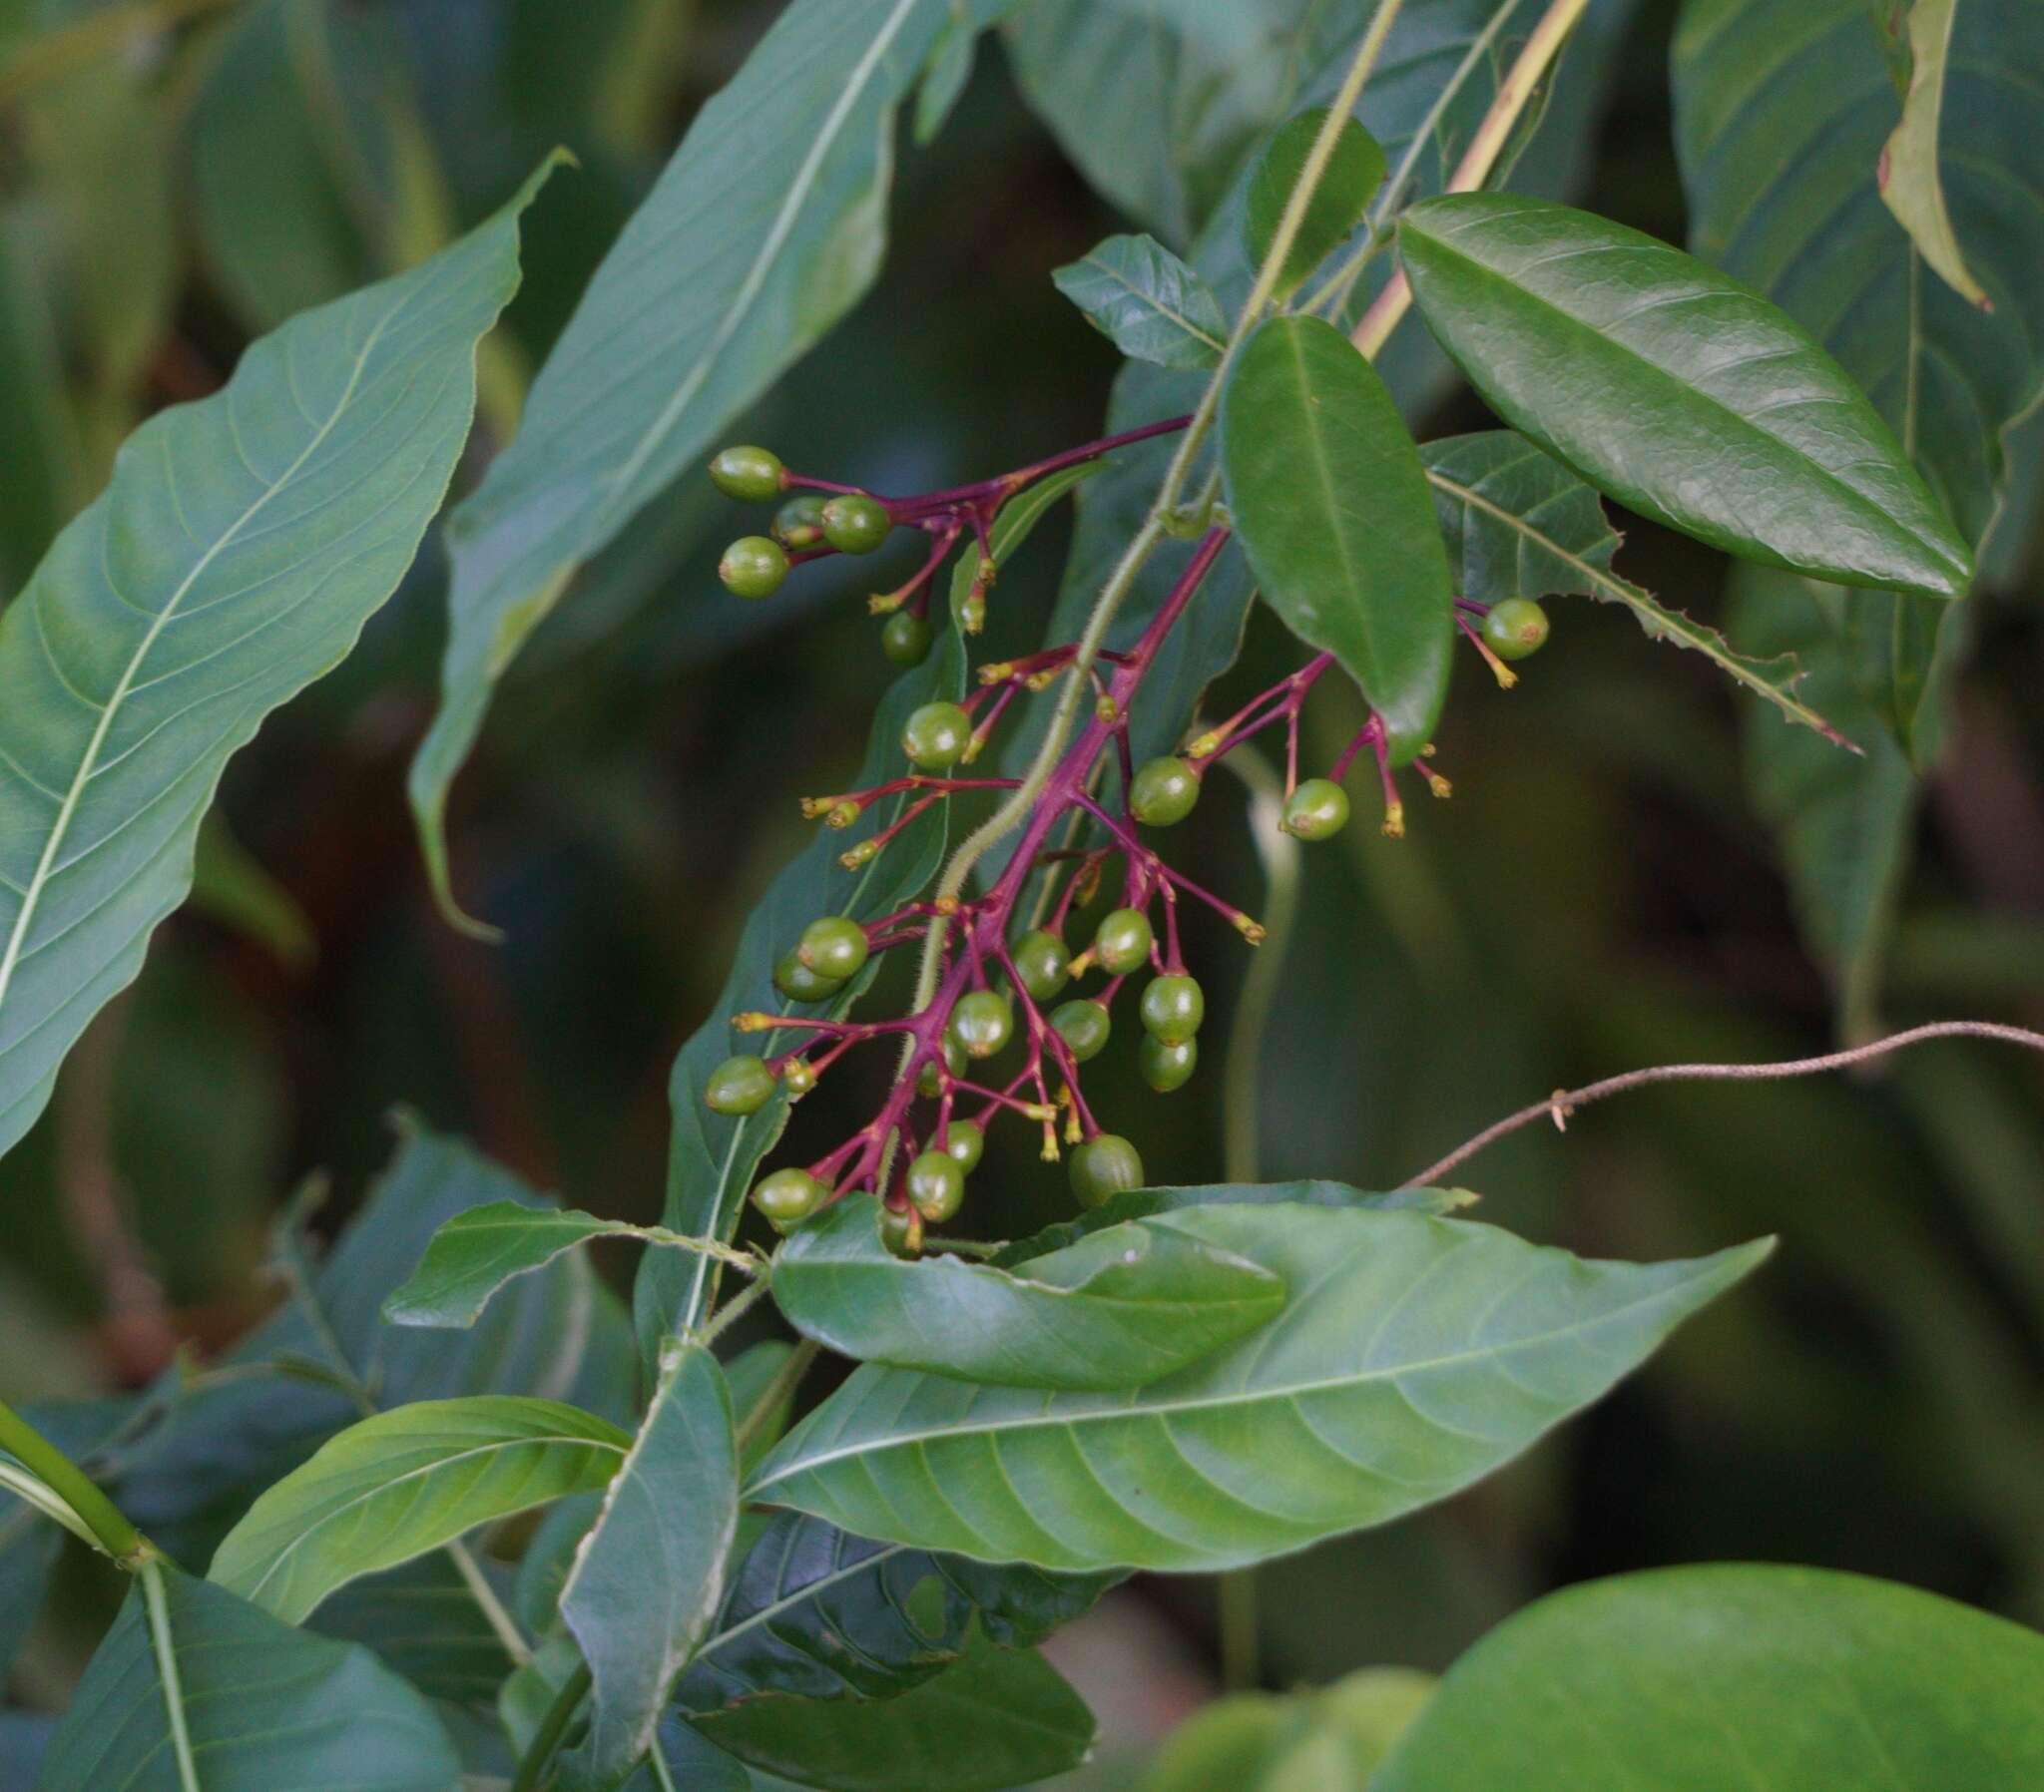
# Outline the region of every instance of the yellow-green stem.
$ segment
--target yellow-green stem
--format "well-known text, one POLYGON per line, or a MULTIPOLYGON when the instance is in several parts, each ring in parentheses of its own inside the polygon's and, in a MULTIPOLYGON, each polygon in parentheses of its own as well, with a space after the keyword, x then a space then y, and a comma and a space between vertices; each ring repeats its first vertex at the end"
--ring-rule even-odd
POLYGON ((152 1558, 153 1552, 138 1530, 82 1471, 4 1403, 0 1401, 0 1445, 56 1494, 84 1524, 102 1549, 124 1567, 135 1568, 152 1558))

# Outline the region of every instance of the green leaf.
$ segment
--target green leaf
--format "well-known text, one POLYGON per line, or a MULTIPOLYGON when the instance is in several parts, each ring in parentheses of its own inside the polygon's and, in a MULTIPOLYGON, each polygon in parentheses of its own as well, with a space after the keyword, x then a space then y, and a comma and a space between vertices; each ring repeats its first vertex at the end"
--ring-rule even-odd
POLYGON ((1647 1266, 1588 1262, 1484 1226, 1408 1212, 1211 1205, 1156 1219, 1274 1269, 1290 1290, 1284 1314, 1232 1349, 1130 1395, 1041 1394, 986 1388, 900 1370, 863 1367, 791 1433, 756 1475, 747 1496, 814 1513, 859 1534, 1070 1570, 1120 1566, 1187 1570, 1232 1568, 1401 1515, 1480 1479, 1637 1366, 1677 1324, 1744 1277, 1771 1249, 1767 1240, 1702 1259, 1647 1266))
POLYGON ((16 1141, 46 1102, 64 1052, 99 1008, 138 972, 150 932, 190 889, 196 834, 228 759, 271 710, 342 659, 404 573, 445 490, 473 416, 475 347, 518 284, 518 217, 545 170, 510 205, 446 251, 412 271, 297 318, 250 347, 224 392, 152 417, 128 441, 107 491, 64 531, 27 588, 0 618, 0 759, 9 769, 0 791, 0 1151, 16 1141))
MULTIPOLYGON (((487 1710, 515 1663, 450 1554, 441 1550, 347 1584, 324 1599, 304 1627, 323 1636, 363 1644, 430 1698, 487 1710)), ((500 1597, 510 1574, 485 1558, 474 1564, 500 1597)))
POLYGON ((289 891, 279 884, 237 838, 217 810, 203 820, 196 847, 191 901, 194 908, 261 945, 289 969, 304 970, 317 958, 317 941, 309 919, 289 891))
POLYGON ((631 1437, 602 1418, 556 1401, 488 1395, 415 1403, 365 1419, 329 1441, 304 1465, 263 1493, 219 1548, 210 1570, 212 1579, 293 1623, 312 1611, 327 1594, 355 1577, 394 1566, 453 1541, 481 1524, 609 1483, 631 1446, 631 1437))
MULTIPOLYGON (((794 1347, 780 1338, 768 1338, 752 1345, 723 1365, 734 1413, 741 1428, 747 1424, 759 1403, 766 1397, 773 1381, 792 1356, 794 1347)), ((766 1416, 756 1424, 741 1466, 748 1473, 783 1435, 792 1415, 794 1389, 785 1387, 766 1416)))
POLYGON ((1971 554, 1871 404, 1811 335, 1760 294, 1657 238, 1573 209, 1511 195, 1463 194, 1427 201, 1404 214, 1399 226, 1400 256, 1430 330, 1500 416, 1632 509, 1739 556, 1840 582, 1959 596, 1972 574, 1971 554))
POLYGON ((308 1635, 219 1587, 161 1565, 150 1570, 162 1587, 169 1649, 154 1648, 143 1586, 136 1585, 95 1654, 54 1737, 38 1783, 39 1792, 326 1792, 340 1785, 361 1792, 448 1792, 461 1774, 455 1751, 425 1700, 362 1647, 308 1635), (176 1736, 183 1732, 197 1775, 181 1773, 176 1736))
POLYGON ((0 208, 0 399, 10 426, 0 433, 0 602, 10 597, 25 584, 55 536, 85 496, 77 422, 68 394, 56 322, 58 298, 47 275, 47 253, 30 202, 17 201, 0 208))
POLYGON ((577 1755, 578 1768, 606 1785, 622 1778, 649 1749, 670 1687, 707 1632, 719 1606, 738 1518, 739 1476, 730 1392, 715 1357, 701 1345, 671 1338, 663 1354, 660 1379, 630 1453, 612 1481, 594 1528, 582 1540, 560 1601, 561 1613, 593 1672, 591 1735, 577 1755))
POLYGON ((1262 593, 1296 636, 1339 659, 1386 726, 1394 763, 1408 762, 1428 740, 1445 697, 1454 633, 1449 569, 1416 449, 1380 376, 1338 330, 1314 317, 1271 318, 1250 337, 1231 371, 1221 406, 1221 467, 1230 510, 1262 593))
POLYGON ((804 1227, 776 1255, 772 1281, 774 1299, 795 1329, 848 1357, 1001 1386, 1089 1390, 1140 1387, 1232 1343, 1271 1320, 1284 1306, 1284 1285, 1272 1271, 1169 1227, 1132 1222, 1094 1233, 1082 1242, 1031 1261, 1026 1277, 951 1256, 906 1263, 887 1250, 876 1233, 877 1200, 853 1194, 804 1227))
MULTIPOLYGON (((1274 296, 1281 300, 1291 294, 1358 225, 1389 171, 1384 151, 1363 127, 1351 117, 1342 122, 1327 164, 1307 203, 1279 274, 1274 296)), ((1244 216, 1245 249, 1251 264, 1261 267, 1276 239, 1282 219, 1330 111, 1320 107, 1294 116, 1279 129, 1254 168, 1247 191, 1244 216)))
POLYGON ((685 1713, 701 1716, 761 1695, 791 1694, 810 1700, 889 1698, 934 1675, 959 1658, 976 1630, 1004 1648, 1030 1645, 1087 1610, 1117 1576, 1053 1574, 1022 1565, 993 1566, 854 1536, 801 1513, 776 1514, 734 1572, 710 1635, 676 1687, 675 1704, 685 1713))
POLYGON ((1911 1588, 1831 1571, 1728 1564, 1639 1573, 1574 1587, 1541 1600, 1491 1633, 1460 1659, 1371 1785, 1371 1792, 1688 1792, 1692 1788, 1766 1783, 1771 1792, 1835 1792, 1848 1786, 1931 1792, 2023 1786, 2044 1782, 2044 1637, 2012 1623, 1911 1588))
MULTIPOLYGON (((443 831, 447 789, 474 742, 495 683, 582 566, 709 449, 722 429, 839 320, 871 283, 881 259, 894 113, 951 13, 950 0, 797 0, 783 9, 737 76, 700 111, 683 143, 600 266, 531 389, 518 435, 449 522, 453 574, 441 709, 411 768, 410 793, 436 895, 453 912, 443 831)), ((730 602, 720 590, 701 601, 730 602)))
POLYGON ((1401 1668, 1363 1668, 1322 1689, 1282 1695, 1240 1693, 1206 1706, 1166 1740, 1141 1782, 1140 1792, 1322 1792, 1338 1787, 1360 1789, 1431 1696, 1434 1676, 1401 1668))
POLYGON ((943 1787, 945 1792, 1000 1792, 1070 1770, 1084 1760, 1094 1733, 1093 1717, 1072 1687, 1035 1651, 1002 1649, 975 1642, 954 1666, 895 1697, 876 1701, 763 1701, 692 1721, 713 1743, 749 1764, 821 1792, 900 1792, 903 1787, 943 1787))
POLYGON ((1957 0, 1914 0, 1909 9, 1908 31, 1913 67, 1900 121, 1882 149, 1878 178, 1883 203, 1904 227, 1931 268, 1972 305, 1991 311, 1991 300, 1968 269, 1947 208, 1939 165, 1940 125, 1957 0))
POLYGON ((1218 367, 1229 329, 1218 299, 1197 273, 1148 234, 1109 236, 1080 260, 1054 270, 1053 283, 1127 356, 1168 367, 1198 369, 1218 367))

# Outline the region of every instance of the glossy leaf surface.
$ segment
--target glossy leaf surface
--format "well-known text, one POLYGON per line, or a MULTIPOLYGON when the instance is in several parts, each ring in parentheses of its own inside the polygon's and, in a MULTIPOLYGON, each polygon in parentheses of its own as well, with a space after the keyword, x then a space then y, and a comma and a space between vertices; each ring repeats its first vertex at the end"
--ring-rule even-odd
MULTIPOLYGON (((1280 300, 1293 292, 1333 250, 1342 244, 1361 222, 1389 169, 1383 149, 1353 118, 1342 121, 1329 156, 1305 206, 1277 281, 1276 294, 1280 300)), ((1322 108, 1309 110, 1289 119, 1277 133, 1254 167, 1246 194, 1244 220, 1246 257, 1253 267, 1262 268, 1329 114, 1322 108)))
POLYGON ((1197 273, 1148 234, 1109 236, 1081 259, 1055 270, 1052 277, 1059 290, 1129 357, 1168 367, 1200 369, 1218 366, 1229 330, 1218 299, 1197 273))
POLYGON ((789 1435, 757 1474, 748 1496, 807 1510, 864 1535, 1053 1568, 1209 1569, 1240 1565, 1405 1513, 1490 1472, 1637 1365, 1681 1321, 1741 1279, 1768 1251, 1765 1241, 1694 1261, 1645 1266, 1586 1262, 1484 1226, 1404 1212, 1217 1205, 1156 1219, 1275 1269, 1290 1291, 1286 1311, 1265 1332, 1133 1395, 1034 1394, 864 1367, 789 1435))

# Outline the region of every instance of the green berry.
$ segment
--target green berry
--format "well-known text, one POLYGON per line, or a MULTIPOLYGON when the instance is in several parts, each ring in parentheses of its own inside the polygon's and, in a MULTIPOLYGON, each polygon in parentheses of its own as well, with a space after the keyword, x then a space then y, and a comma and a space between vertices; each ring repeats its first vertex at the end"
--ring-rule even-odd
POLYGON ((791 1099, 796 1099, 807 1094, 815 1086, 817 1074, 813 1066, 805 1059, 795 1058, 786 1063, 781 1074, 783 1083, 791 1099))
POLYGON ((719 489, 731 498, 749 502, 766 502, 777 496, 783 488, 785 471, 781 460, 768 450, 755 446, 735 446, 722 449, 709 464, 710 476, 719 489))
POLYGON ((878 1234, 883 1245, 892 1255, 911 1260, 921 1254, 923 1232, 922 1215, 912 1206, 899 1209, 883 1205, 878 1216, 878 1234))
POLYGON ((1103 1133, 1078 1146, 1070 1155, 1068 1166, 1072 1189, 1083 1206, 1095 1208, 1119 1192, 1143 1186, 1145 1178, 1143 1164, 1136 1148, 1126 1137, 1103 1133))
POLYGON ((1549 634, 1549 621, 1538 603, 1526 598, 1511 598, 1495 604, 1484 617, 1481 634, 1487 646, 1502 660, 1517 661, 1531 656, 1545 644, 1549 634))
POLYGON ((827 1000, 842 988, 842 980, 819 973, 803 963, 797 952, 790 951, 777 962, 773 974, 773 985, 784 995, 797 1002, 815 1003, 827 1000))
POLYGON ((757 1113, 770 1098, 774 1089, 774 1078, 762 1059, 755 1055, 739 1055, 728 1059, 713 1072, 705 1088, 704 1102, 711 1110, 722 1115, 741 1117, 757 1113))
POLYGON ((969 1174, 977 1167, 983 1155, 985 1134, 979 1124, 971 1120, 954 1119, 949 1121, 944 1134, 945 1142, 943 1148, 958 1165, 962 1173, 969 1174))
POLYGON ((896 612, 888 618, 881 630, 881 647, 886 658, 895 665, 909 669, 921 665, 928 656, 933 640, 933 631, 926 619, 904 609, 896 612))
POLYGON ((779 1230, 785 1231, 810 1216, 824 1202, 827 1192, 820 1180, 804 1169, 790 1167, 771 1172, 755 1185, 751 1194, 752 1204, 779 1230))
POLYGON ((736 595, 749 600, 762 600, 771 595, 787 577, 789 565, 785 552, 777 542, 763 536, 748 536, 735 541, 726 551, 719 565, 720 580, 736 595))
POLYGON ((840 983, 854 976, 864 968, 870 954, 866 931, 849 917, 829 916, 812 921, 804 930, 796 948, 797 957, 811 972, 840 983))
MULTIPOLYGON (((945 1066, 952 1078, 961 1077, 966 1067, 965 1056, 955 1041, 947 1036, 941 1044, 945 1066)), ((926 1098, 935 1099, 941 1092, 941 1083, 935 1063, 925 1063, 918 1075, 918 1090, 926 1098)))
POLYGON ((885 507, 864 494, 844 494, 829 499, 822 508, 823 537, 828 544, 842 553, 860 555, 874 551, 885 541, 893 526, 885 507))
POLYGON ((1350 813, 1350 804, 1345 789, 1329 778, 1310 778, 1299 784, 1285 801, 1280 825, 1283 830, 1306 842, 1328 839, 1346 824, 1350 813))
POLYGON ((946 1151, 932 1149, 922 1152, 909 1163, 906 1172, 906 1191, 910 1202, 923 1219, 932 1223, 942 1223, 955 1215, 962 1203, 965 1185, 965 1172, 956 1159, 946 1151))
POLYGON ((1021 986, 1035 1002, 1042 1003, 1053 1000, 1070 981, 1070 953, 1062 939, 1047 930, 1032 930, 1016 941, 1011 956, 1021 986))
POLYGON ((1204 992, 1196 978, 1182 974, 1167 974, 1153 979, 1144 990, 1141 1002, 1141 1014, 1144 1026, 1150 1035, 1167 1045, 1178 1045, 1195 1038, 1205 1017, 1204 992))
POLYGON ((1085 1063, 1098 1055, 1108 1043, 1112 1028, 1109 1010, 1101 1003, 1087 998, 1076 998, 1060 1005, 1049 1017, 1049 1024, 1062 1037, 1075 1063, 1085 1063))
POLYGON ((957 704, 946 700, 921 705, 909 715, 902 734, 903 750, 912 763, 925 772, 938 772, 950 769, 963 758, 971 737, 972 725, 970 716, 957 704))
POLYGON ((815 548, 823 539, 822 515, 825 501, 817 493, 804 493, 789 500, 777 510, 770 533, 788 550, 805 550, 815 548))
POLYGON ((1137 770, 1130 785, 1130 806, 1137 820, 1149 825, 1168 826, 1183 820, 1197 804, 1202 786, 1198 775, 1188 760, 1166 755, 1149 761, 1137 770))
POLYGON ((1197 1039, 1187 1039, 1176 1044, 1167 1044, 1153 1035, 1146 1034, 1139 1051, 1140 1067, 1145 1080, 1157 1093, 1171 1093, 1183 1087, 1195 1073, 1198 1057, 1197 1039))
POLYGON ((1095 935, 1094 949, 1098 963, 1111 975, 1120 976, 1132 973, 1149 961, 1154 940, 1151 923, 1143 912, 1129 907, 1112 911, 1103 918, 1095 935))
POLYGON ((948 1030, 969 1059, 991 1058, 1006 1046, 1013 1034, 1013 1010, 1008 998, 992 990, 970 991, 959 999, 953 1010, 948 1030))

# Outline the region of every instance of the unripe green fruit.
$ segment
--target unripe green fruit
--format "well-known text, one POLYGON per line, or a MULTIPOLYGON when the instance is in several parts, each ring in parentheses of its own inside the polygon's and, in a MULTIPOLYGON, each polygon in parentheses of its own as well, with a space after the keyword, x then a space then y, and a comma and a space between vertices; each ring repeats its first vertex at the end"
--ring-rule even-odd
POLYGON ((961 706, 948 700, 921 705, 909 715, 903 730, 902 747, 910 761, 926 773, 949 770, 963 757, 971 738, 972 720, 961 706))
POLYGON ((813 1066, 805 1059, 796 1058, 788 1060, 781 1074, 783 1083, 791 1099, 800 1098, 814 1088, 817 1074, 813 1066))
POLYGON ((1511 598, 1492 606, 1483 619, 1482 636, 1487 646, 1502 660, 1517 661, 1531 656, 1545 644, 1549 634, 1549 621, 1538 603, 1526 598, 1511 598))
POLYGON ((1119 1192, 1143 1186, 1145 1178, 1143 1164, 1136 1147, 1125 1137, 1102 1133, 1075 1148, 1067 1161, 1072 1189, 1083 1206, 1096 1207, 1119 1192))
POLYGON ((1310 778, 1299 784, 1284 804, 1281 825, 1283 830, 1304 841, 1319 841, 1331 837, 1345 825, 1350 815, 1350 802, 1344 789, 1330 778, 1310 778))
POLYGON ((756 1113, 770 1099, 774 1089, 774 1079, 762 1058, 755 1055, 739 1055, 728 1059, 713 1072, 705 1087, 704 1102, 714 1113, 741 1118, 756 1113))
MULTIPOLYGON (((952 1078, 962 1076, 966 1066, 966 1058, 956 1042, 947 1036, 941 1044, 945 1066, 952 1078)), ((925 1063, 918 1075, 918 1092, 926 1097, 934 1100, 941 1092, 941 1084, 935 1064, 925 1063)))
POLYGON ((720 580, 736 595, 749 600, 762 600, 771 595, 787 577, 789 565, 785 552, 777 542, 763 536, 748 536, 735 541, 726 551, 719 565, 720 580))
POLYGON ((962 1203, 965 1185, 965 1171, 948 1152, 931 1149, 920 1154, 907 1166, 905 1187, 909 1200, 923 1219, 932 1223, 942 1223, 955 1215, 962 1203))
POLYGON ((1148 962, 1154 941, 1153 929, 1146 915, 1139 910, 1123 908, 1112 911, 1103 918, 1095 936, 1094 949, 1098 964, 1111 975, 1120 976, 1130 974, 1148 962))
POLYGON ((971 1120, 952 1119, 945 1129, 943 1148, 958 1165, 962 1172, 969 1175, 982 1159, 984 1147, 984 1133, 979 1124, 971 1120))
POLYGON ((822 517, 823 537, 828 544, 842 553, 860 555, 872 552, 885 541, 893 526, 885 508, 876 501, 862 494, 844 494, 830 498, 823 506, 822 517))
POLYGON ((1181 1088, 1190 1080, 1197 1066, 1198 1041, 1190 1038, 1176 1044, 1169 1044, 1147 1033, 1138 1052, 1142 1075, 1151 1088, 1159 1093, 1171 1093, 1181 1088))
POLYGON ((869 946, 865 930, 849 917, 829 916, 812 921, 804 930, 796 948, 796 955, 807 968, 821 976, 840 982, 856 975, 868 962, 869 946))
POLYGON ((1016 941, 1011 956, 1021 987, 1038 1003, 1052 1001, 1070 981, 1070 953, 1062 939, 1047 930, 1032 930, 1016 941))
POLYGON ((913 1259, 921 1254, 923 1235, 922 1215, 912 1206, 900 1209, 882 1206, 877 1223, 879 1237, 884 1247, 895 1256, 906 1259, 913 1259))
POLYGON ((773 974, 774 987, 791 1000, 806 1003, 822 1002, 835 995, 842 986, 842 980, 819 973, 803 963, 796 951, 789 951, 777 961, 773 974))
POLYGON ((750 1197, 756 1208, 779 1230, 785 1231, 810 1216, 824 1202, 827 1192, 820 1180, 804 1169, 790 1167, 771 1172, 755 1185, 750 1197))
POLYGON ((1112 1030, 1111 1016, 1104 1005, 1091 999, 1076 998, 1060 1005, 1049 1017, 1049 1024, 1063 1039, 1074 1061, 1082 1064, 1097 1056, 1107 1046, 1112 1030))
POLYGON ((765 502, 776 497, 783 487, 784 466, 778 457, 766 448, 745 445, 724 448, 709 463, 710 476, 719 489, 728 496, 741 501, 765 502))
POLYGON ((1140 1005, 1143 1024, 1150 1035, 1167 1045, 1177 1045, 1193 1039, 1200 1029, 1205 1014, 1204 993, 1198 981, 1189 975, 1169 974, 1153 979, 1144 990, 1140 1005))
POLYGON ((788 550, 805 550, 815 548, 823 539, 822 515, 825 501, 817 493, 804 493, 789 500, 777 510, 770 533, 788 550))
POLYGON ((970 1059, 991 1058, 1005 1047, 1012 1036, 1014 1024, 1012 1005, 1006 997, 992 990, 970 991, 960 998, 953 1010, 949 1025, 949 1033, 970 1059))
POLYGON ((881 630, 881 647, 886 658, 898 667, 911 668, 921 665, 928 656, 933 640, 933 631, 926 619, 904 609, 896 612, 887 619, 881 630))
POLYGON ((1201 780, 1189 761, 1172 755, 1149 760, 1135 772, 1130 788, 1131 810, 1139 822, 1163 827, 1177 823, 1190 814, 1199 800, 1201 780))

